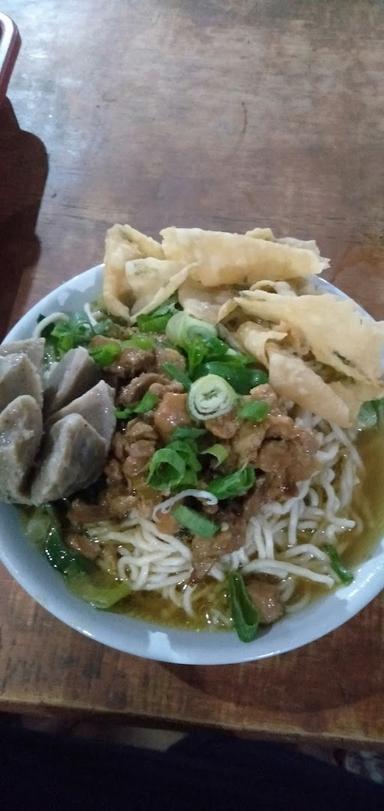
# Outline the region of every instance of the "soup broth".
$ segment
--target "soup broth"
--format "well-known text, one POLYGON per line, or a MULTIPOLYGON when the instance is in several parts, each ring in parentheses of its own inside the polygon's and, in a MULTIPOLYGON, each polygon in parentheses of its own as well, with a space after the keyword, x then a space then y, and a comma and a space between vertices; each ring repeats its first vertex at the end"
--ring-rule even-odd
MULTIPOLYGON (((380 537, 384 532, 384 430, 373 429, 359 433, 357 447, 364 465, 360 483, 355 489, 352 505, 351 513, 363 522, 362 528, 359 520, 355 529, 347 531, 339 536, 338 547, 342 550, 341 559, 346 566, 353 568, 368 558, 380 537)), ((119 613, 126 613, 149 621, 181 628, 187 628, 195 630, 227 630, 231 625, 228 594, 223 585, 214 583, 210 585, 204 583, 197 586, 199 595, 194 603, 195 616, 190 617, 182 610, 156 592, 138 592, 131 595, 114 610, 119 613)), ((299 579, 292 602, 296 603, 306 596, 311 601, 329 594, 329 589, 319 584, 299 579)))

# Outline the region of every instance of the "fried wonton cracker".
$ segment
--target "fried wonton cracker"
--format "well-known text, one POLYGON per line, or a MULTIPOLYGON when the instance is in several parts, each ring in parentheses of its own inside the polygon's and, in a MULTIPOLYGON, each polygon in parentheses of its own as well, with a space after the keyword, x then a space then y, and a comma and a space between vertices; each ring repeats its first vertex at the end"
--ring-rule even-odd
POLYGON ((268 346, 271 342, 282 341, 287 337, 287 332, 276 330, 271 330, 265 329, 260 325, 248 321, 241 324, 236 333, 236 337, 244 350, 268 367, 268 346))
POLYGON ((131 309, 131 322, 134 323, 139 315, 151 312, 159 306, 171 296, 187 278, 189 271, 189 267, 184 267, 182 263, 149 257, 145 259, 137 259, 126 263, 125 272, 129 290, 134 302, 131 309))
POLYGON ((111 314, 129 321, 130 317, 129 304, 131 299, 130 292, 125 273, 125 266, 127 261, 149 256, 161 259, 163 255, 161 245, 150 237, 143 234, 128 225, 116 224, 107 231, 105 249, 103 283, 103 295, 105 307, 111 314))
POLYGON ((212 287, 236 284, 250 285, 262 279, 281 280, 299 277, 306 277, 319 273, 328 266, 328 260, 320 258, 317 253, 307 248, 297 247, 254 236, 215 231, 204 231, 198 228, 185 229, 170 227, 161 231, 163 252, 168 259, 183 261, 187 264, 196 263, 196 267, 191 272, 191 277, 206 287, 212 287))
POLYGON ((343 428, 351 427, 352 423, 348 406, 329 385, 300 358, 285 352, 277 351, 270 351, 269 360, 269 381, 273 389, 282 397, 293 402, 306 409, 343 428))
POLYGON ((188 278, 179 289, 178 294, 179 301, 185 312, 197 318, 213 324, 217 323, 219 314, 221 307, 233 298, 233 292, 230 287, 206 288, 200 283, 188 278))
POLYGON ((384 322, 376 322, 368 316, 363 316, 354 303, 331 294, 292 296, 285 296, 261 290, 241 291, 234 301, 248 315, 268 322, 277 323, 282 322, 299 333, 317 360, 332 367, 342 375, 364 382, 378 383, 383 375, 382 359, 384 351, 384 322))

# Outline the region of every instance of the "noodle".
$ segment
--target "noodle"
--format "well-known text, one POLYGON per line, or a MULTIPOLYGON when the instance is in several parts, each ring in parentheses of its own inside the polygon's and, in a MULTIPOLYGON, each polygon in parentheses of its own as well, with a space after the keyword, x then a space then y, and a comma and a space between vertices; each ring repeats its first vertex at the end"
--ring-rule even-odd
MULTIPOLYGON (((245 574, 255 573, 272 576, 280 580, 281 598, 288 612, 300 611, 310 600, 310 591, 299 584, 314 583, 329 589, 337 583, 337 578, 331 567, 328 555, 321 547, 325 543, 337 544, 337 537, 347 530, 356 529, 362 530, 363 524, 361 518, 350 510, 354 488, 358 483, 362 464, 359 454, 353 444, 357 432, 343 430, 309 413, 301 412, 296 424, 314 430, 321 444, 317 453, 318 469, 310 479, 299 483, 297 495, 283 502, 270 502, 261 507, 258 514, 250 519, 244 544, 240 549, 225 555, 213 565, 208 574, 208 584, 189 585, 193 568, 191 547, 175 536, 159 531, 156 523, 137 514, 114 524, 107 521, 89 527, 88 532, 104 546, 113 545, 116 549, 118 578, 131 581, 133 591, 159 591, 163 598, 171 602, 188 616, 193 617, 196 606, 214 582, 223 583, 228 571, 240 570, 245 574)), ((222 622, 220 610, 215 620, 222 622)))
POLYGON ((69 315, 63 312, 55 312, 41 319, 37 324, 33 332, 32 337, 35 338, 40 338, 46 327, 61 321, 65 322, 69 321, 69 315))

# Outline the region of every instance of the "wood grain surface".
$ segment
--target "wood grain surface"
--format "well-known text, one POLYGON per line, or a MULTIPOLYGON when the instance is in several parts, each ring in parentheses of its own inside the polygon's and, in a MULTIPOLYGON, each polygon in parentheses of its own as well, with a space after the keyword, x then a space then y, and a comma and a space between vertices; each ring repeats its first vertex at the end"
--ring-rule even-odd
MULTIPOLYGON (((2 9, 17 21, 24 41, 4 107, 0 111, 0 317, 3 330, 51 288, 102 259, 105 228, 115 221, 128 222, 153 235, 167 224, 243 230, 255 225, 271 225, 277 233, 315 239, 333 264, 328 276, 378 318, 384 313, 384 98, 382 93, 384 4, 367 0, 329 2, 230 0, 81 0, 4 1, 2 9)), ((0 576, 0 709, 34 712, 93 713, 161 725, 210 726, 272 737, 378 747, 383 741, 383 601, 379 598, 342 629, 302 650, 260 663, 225 667, 178 667, 139 660, 103 647, 71 631, 32 602, 2 568, 0 576)))

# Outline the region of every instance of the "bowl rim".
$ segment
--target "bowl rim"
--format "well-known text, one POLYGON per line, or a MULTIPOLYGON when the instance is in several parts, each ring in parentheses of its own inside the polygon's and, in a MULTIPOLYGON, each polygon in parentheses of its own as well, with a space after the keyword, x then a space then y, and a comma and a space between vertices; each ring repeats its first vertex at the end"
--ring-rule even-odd
MULTIPOLYGON (((338 628, 364 608, 384 588, 384 539, 379 538, 370 558, 357 567, 356 572, 362 575, 360 587, 353 584, 339 589, 313 602, 308 609, 284 619, 261 634, 255 642, 246 644, 239 642, 234 632, 222 632, 183 630, 111 612, 100 612, 72 595, 66 587, 61 576, 49 567, 48 562, 28 544, 19 526, 20 548, 17 552, 12 544, 4 546, 2 525, 10 521, 17 533, 17 509, 12 505, 0 504, 0 559, 18 584, 37 602, 63 623, 98 642, 117 650, 150 659, 178 664, 203 665, 233 664, 262 659, 292 651, 313 642, 338 628), (281 640, 273 642, 273 630, 285 626, 287 633, 275 635, 281 640), (305 622, 305 617, 314 619, 314 625, 305 622), (33 573, 38 566, 39 576, 33 573)), ((31 326, 41 312, 49 308, 51 312, 58 309, 57 300, 61 294, 85 292, 83 285, 88 283, 96 288, 104 265, 99 264, 71 278, 54 289, 29 309, 10 330, 3 343, 31 335, 31 326)), ((331 291, 346 299, 350 298, 324 279, 316 279, 318 287, 331 291)))

